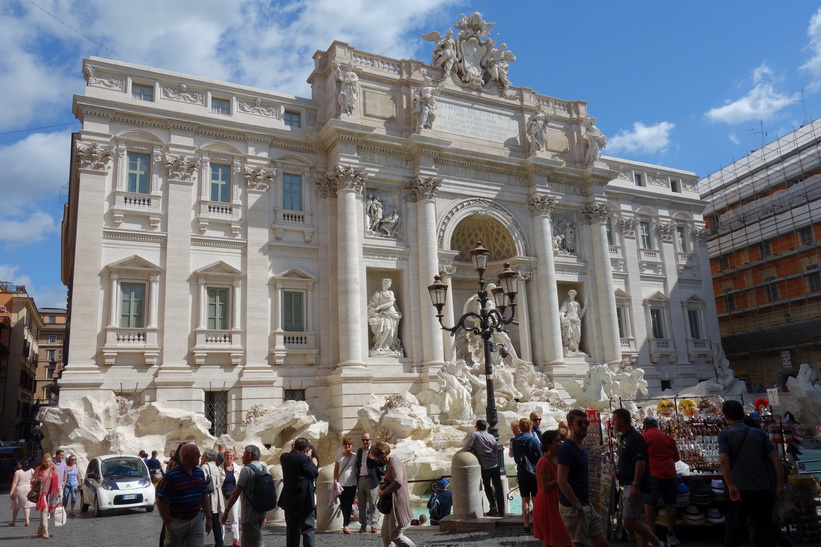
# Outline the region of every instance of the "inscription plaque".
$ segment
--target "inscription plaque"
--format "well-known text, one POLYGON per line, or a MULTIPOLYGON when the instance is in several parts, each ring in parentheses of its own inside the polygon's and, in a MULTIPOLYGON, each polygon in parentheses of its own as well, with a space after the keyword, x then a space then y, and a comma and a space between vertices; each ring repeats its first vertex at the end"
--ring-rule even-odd
POLYGON ((497 113, 463 106, 439 100, 436 112, 437 117, 434 123, 434 131, 445 132, 498 143, 503 143, 512 138, 518 142, 520 125, 518 119, 514 116, 497 113))

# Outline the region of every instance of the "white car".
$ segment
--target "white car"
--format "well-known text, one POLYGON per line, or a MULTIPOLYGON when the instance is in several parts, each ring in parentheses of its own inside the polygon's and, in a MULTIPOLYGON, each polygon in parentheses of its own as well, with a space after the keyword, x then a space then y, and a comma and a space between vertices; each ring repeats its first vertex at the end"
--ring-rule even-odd
POLYGON ((93 458, 87 467, 80 493, 81 512, 87 512, 89 507, 93 506, 95 516, 100 517, 103 512, 116 509, 145 508, 148 513, 154 511, 155 491, 146 465, 140 457, 129 455, 107 455, 93 458))

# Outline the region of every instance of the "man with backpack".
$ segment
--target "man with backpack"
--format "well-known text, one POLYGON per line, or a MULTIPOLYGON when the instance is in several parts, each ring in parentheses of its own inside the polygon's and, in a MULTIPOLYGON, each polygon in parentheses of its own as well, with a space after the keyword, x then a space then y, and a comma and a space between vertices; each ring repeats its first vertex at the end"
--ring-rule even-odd
POLYGON ((307 438, 301 437, 294 441, 291 452, 282 455, 280 459, 283 473, 283 488, 279 502, 279 506, 284 510, 286 523, 286 547, 299 547, 301 536, 303 547, 315 547, 315 523, 316 519, 315 490, 314 482, 318 475, 317 461, 313 453, 313 448, 307 438))
POLYGON ((244 450, 242 457, 243 467, 237 481, 236 487, 228 500, 220 521, 224 525, 230 513, 232 506, 242 496, 241 515, 241 527, 240 542, 243 547, 262 547, 261 530, 266 514, 276 506, 276 493, 273 481, 266 467, 259 461, 260 451, 256 445, 247 445, 244 450))

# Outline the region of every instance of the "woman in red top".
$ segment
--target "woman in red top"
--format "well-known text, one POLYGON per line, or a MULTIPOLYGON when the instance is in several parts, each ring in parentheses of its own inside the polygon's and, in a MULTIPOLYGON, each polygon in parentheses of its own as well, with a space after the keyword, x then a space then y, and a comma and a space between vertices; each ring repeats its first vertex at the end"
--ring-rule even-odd
POLYGON ((557 468, 556 459, 562 440, 558 430, 549 430, 542 435, 541 444, 543 455, 539 460, 536 467, 536 473, 538 484, 538 492, 535 498, 533 511, 534 537, 541 540, 544 547, 571 547, 572 543, 567 529, 559 512, 559 490, 557 484, 557 468))
POLYGON ((48 521, 49 513, 53 512, 61 504, 62 498, 59 478, 52 465, 52 456, 47 453, 42 457, 41 464, 36 470, 35 477, 32 482, 35 487, 39 483, 40 493, 36 507, 36 510, 40 511, 40 525, 38 531, 38 536, 45 538, 49 538, 48 529, 48 521))

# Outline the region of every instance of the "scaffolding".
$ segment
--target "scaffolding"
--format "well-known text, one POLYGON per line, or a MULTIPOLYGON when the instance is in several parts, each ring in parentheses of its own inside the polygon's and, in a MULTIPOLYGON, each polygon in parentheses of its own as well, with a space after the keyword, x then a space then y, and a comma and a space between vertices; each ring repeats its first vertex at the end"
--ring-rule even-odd
MULTIPOLYGON (((709 204, 704 214, 709 230, 707 241, 713 276, 723 344, 730 361, 744 360, 744 356, 790 351, 803 348, 815 353, 814 370, 821 361, 821 266, 819 262, 821 241, 821 118, 770 143, 701 180, 698 192, 709 204)), ((798 365, 786 359, 773 365, 785 372, 798 365)), ((763 382, 762 374, 750 372, 748 381, 763 382)))

